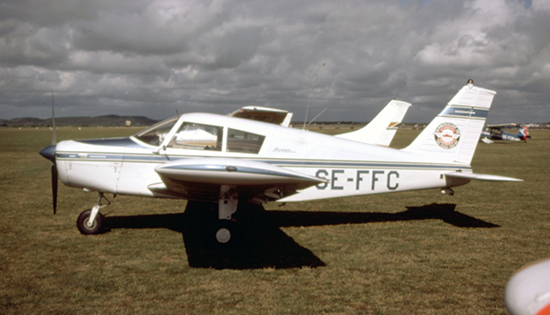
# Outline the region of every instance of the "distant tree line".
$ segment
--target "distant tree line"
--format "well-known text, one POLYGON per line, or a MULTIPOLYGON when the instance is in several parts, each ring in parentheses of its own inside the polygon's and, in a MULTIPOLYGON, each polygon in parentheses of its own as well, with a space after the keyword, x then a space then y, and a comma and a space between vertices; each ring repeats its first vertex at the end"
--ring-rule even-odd
MULTIPOLYGON (((76 126, 81 127, 88 126, 92 127, 101 126, 111 127, 122 126, 120 127, 127 126, 127 121, 131 121, 131 126, 150 126, 158 121, 142 116, 130 116, 104 115, 106 116, 88 117, 56 117, 55 120, 56 126, 76 126)), ((23 117, 21 118, 16 118, 8 120, 0 120, 0 126, 9 127, 50 127, 52 124, 51 118, 44 119, 28 117, 23 117)))

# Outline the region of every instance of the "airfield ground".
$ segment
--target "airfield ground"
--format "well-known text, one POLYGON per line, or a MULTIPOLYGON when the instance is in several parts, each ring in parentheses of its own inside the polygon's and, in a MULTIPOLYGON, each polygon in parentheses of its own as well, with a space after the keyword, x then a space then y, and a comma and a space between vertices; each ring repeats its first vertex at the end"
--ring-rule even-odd
MULTIPOLYGON (((455 189, 456 196, 446 196, 435 190, 291 204, 267 204, 265 213, 252 213, 242 219, 252 228, 247 233, 248 241, 232 250, 217 251, 203 244, 200 236, 204 228, 184 213, 185 201, 151 199, 119 196, 107 210, 110 230, 102 235, 82 236, 74 225, 78 214, 95 203, 96 195, 64 186, 59 187, 58 215, 53 216, 51 207, 50 164, 37 153, 50 142, 50 130, 2 128, 0 132, 0 186, 1 190, 0 255, 0 313, 5 314, 204 314, 263 313, 267 314, 322 313, 412 314, 505 314, 503 291, 509 277, 524 264, 550 256, 550 194, 548 188, 548 170, 550 166, 550 130, 532 130, 529 143, 479 144, 473 163, 475 172, 524 178, 524 183, 474 182, 455 189)), ((58 128, 57 140, 129 135, 137 130, 132 128, 58 128)), ((399 130, 393 146, 402 148, 416 136, 418 130, 399 130)))

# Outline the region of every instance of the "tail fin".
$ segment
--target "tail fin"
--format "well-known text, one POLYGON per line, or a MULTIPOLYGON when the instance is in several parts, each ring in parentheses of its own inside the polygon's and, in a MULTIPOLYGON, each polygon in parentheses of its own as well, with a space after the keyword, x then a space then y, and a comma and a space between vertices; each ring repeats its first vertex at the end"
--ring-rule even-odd
POLYGON ((384 108, 369 124, 359 130, 347 133, 336 135, 336 137, 366 143, 385 146, 389 146, 397 130, 397 126, 402 120, 411 104, 403 101, 391 100, 384 108))
POLYGON ((404 151, 428 155, 438 161, 445 162, 449 162, 470 165, 472 159, 476 148, 479 141, 480 135, 496 92, 478 87, 470 83, 460 90, 451 100, 443 110, 420 134, 404 151))
POLYGON ((527 138, 530 138, 529 134, 529 130, 527 126, 522 126, 519 130, 517 134, 515 135, 518 137, 522 140, 525 141, 527 141, 527 138))

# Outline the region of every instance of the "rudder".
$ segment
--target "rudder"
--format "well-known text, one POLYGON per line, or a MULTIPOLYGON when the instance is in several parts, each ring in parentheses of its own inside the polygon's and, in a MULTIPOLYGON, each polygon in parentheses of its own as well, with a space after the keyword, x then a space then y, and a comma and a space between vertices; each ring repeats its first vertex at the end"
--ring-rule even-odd
POLYGON ((456 163, 470 165, 472 159, 476 148, 479 141, 480 135, 496 92, 479 87, 474 86, 472 82, 465 86, 453 97, 440 114, 435 117, 430 123, 409 146, 403 149, 404 151, 428 155, 438 161, 456 163))

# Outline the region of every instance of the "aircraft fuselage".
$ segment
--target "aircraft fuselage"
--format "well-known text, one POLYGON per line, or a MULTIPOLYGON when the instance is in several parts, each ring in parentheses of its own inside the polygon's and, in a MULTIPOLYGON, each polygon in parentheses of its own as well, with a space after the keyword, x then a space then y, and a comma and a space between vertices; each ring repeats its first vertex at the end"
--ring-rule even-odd
MULTIPOLYGON (((60 179, 65 185, 116 194, 156 197, 186 197, 186 187, 182 187, 181 195, 152 188, 156 185, 163 185, 163 180, 155 168, 165 164, 180 161, 199 159, 207 164, 195 170, 196 185, 204 185, 207 176, 221 177, 232 172, 222 168, 217 170, 207 163, 212 158, 229 167, 241 161, 254 161, 266 166, 271 165, 311 177, 318 178, 322 181, 295 194, 282 196, 280 200, 286 202, 392 192, 415 189, 442 188, 450 185, 442 174, 455 171, 471 172, 470 166, 453 163, 440 163, 436 160, 430 161, 423 156, 399 150, 361 143, 312 132, 212 114, 186 114, 179 118, 167 135, 158 135, 165 139, 160 145, 152 145, 135 136, 124 138, 63 141, 57 144, 56 157, 60 179), (219 148, 178 147, 170 144, 168 137, 177 138, 176 133, 185 124, 198 124, 205 123, 221 130, 219 148), (258 152, 231 152, 231 141, 226 138, 232 134, 229 130, 237 130, 264 138, 258 152)), ((228 181, 228 185, 245 185, 242 173, 236 172, 234 177, 228 181)))

